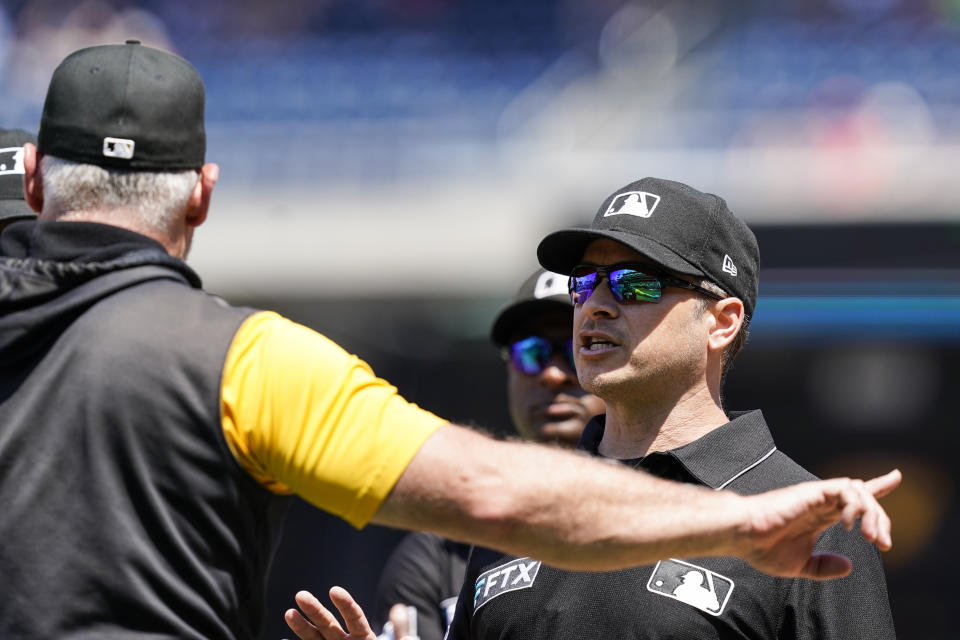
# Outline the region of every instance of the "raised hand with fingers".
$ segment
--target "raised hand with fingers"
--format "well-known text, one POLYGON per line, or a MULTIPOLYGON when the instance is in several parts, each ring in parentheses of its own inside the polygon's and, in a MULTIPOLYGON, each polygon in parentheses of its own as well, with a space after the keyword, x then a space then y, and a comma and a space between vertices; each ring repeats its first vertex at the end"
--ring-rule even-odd
POLYGON ((804 483, 747 498, 749 518, 741 542, 747 546, 739 554, 758 569, 774 575, 803 577, 823 580, 847 575, 851 570, 851 562, 841 554, 813 552, 819 534, 839 520, 846 530, 851 530, 859 518, 862 536, 882 550, 887 550, 892 546, 890 518, 876 500, 896 489, 902 478, 900 472, 896 470, 868 481, 840 479, 804 483))
POLYGON ((330 589, 329 594, 331 600, 343 618, 346 625, 346 632, 334 614, 324 607, 314 595, 307 591, 301 591, 296 594, 295 599, 303 614, 295 609, 290 609, 285 612, 285 620, 292 631, 302 640, 377 640, 377 636, 372 630, 361 607, 345 589, 335 586, 330 589))

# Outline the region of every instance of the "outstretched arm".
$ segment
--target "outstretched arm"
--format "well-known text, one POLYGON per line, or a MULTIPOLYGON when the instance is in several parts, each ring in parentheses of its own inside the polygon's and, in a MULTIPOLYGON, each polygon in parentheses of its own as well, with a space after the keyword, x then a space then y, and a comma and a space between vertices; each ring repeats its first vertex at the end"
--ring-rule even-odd
POLYGON ((532 556, 561 569, 602 570, 647 564, 669 557, 732 555, 744 558, 759 570, 775 575, 825 579, 847 574, 851 567, 845 558, 830 554, 812 554, 817 535, 839 520, 849 529, 859 517, 863 536, 884 551, 891 546, 889 518, 875 499, 895 489, 901 478, 897 471, 867 482, 843 479, 806 483, 750 497, 662 480, 618 465, 534 444, 497 441, 464 428, 449 426, 436 431, 420 449, 374 517, 376 523, 400 528, 429 530, 445 536, 523 556, 532 556))

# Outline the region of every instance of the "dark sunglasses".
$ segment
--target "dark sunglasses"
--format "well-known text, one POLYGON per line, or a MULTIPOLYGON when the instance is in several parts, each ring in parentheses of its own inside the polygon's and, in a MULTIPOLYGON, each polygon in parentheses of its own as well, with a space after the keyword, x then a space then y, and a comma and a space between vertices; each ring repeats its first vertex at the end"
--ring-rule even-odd
POLYGON ((514 342, 503 348, 503 355, 517 371, 529 375, 538 375, 546 368, 556 355, 563 354, 567 363, 574 369, 573 354, 573 344, 572 337, 562 340, 552 341, 540 336, 531 336, 514 342))
POLYGON ((712 299, 721 300, 723 297, 688 281, 664 273, 649 265, 638 263, 618 263, 610 266, 580 265, 575 267, 570 276, 568 286, 573 305, 583 304, 593 293, 605 277, 616 302, 622 304, 634 304, 648 302, 659 302, 664 287, 676 287, 695 291, 712 299))

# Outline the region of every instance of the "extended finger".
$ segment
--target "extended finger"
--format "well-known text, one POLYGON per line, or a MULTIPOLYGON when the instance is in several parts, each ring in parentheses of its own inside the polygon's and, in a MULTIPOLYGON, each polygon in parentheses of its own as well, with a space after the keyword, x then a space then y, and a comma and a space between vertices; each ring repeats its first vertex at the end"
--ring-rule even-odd
POLYGON ((894 469, 886 474, 872 479, 866 482, 867 489, 877 498, 882 498, 890 493, 899 486, 902 480, 902 474, 898 469, 894 469))
MULTIPOLYGON (((845 527, 850 528, 857 517, 861 518, 861 533, 867 541, 875 543, 882 550, 887 550, 892 547, 892 539, 890 533, 890 519, 875 497, 873 492, 874 486, 859 480, 853 480, 845 491, 845 503, 843 519, 845 527)), ((899 473, 892 475, 884 486, 899 483, 899 473)))
POLYGON ((284 613, 284 618, 289 628, 302 640, 323 640, 323 637, 317 629, 308 621, 304 618, 300 612, 295 609, 289 609, 284 613))
POLYGON ((859 503, 859 507, 856 512, 861 521, 860 526, 862 534, 867 541, 872 542, 876 540, 878 529, 877 517, 881 509, 873 496, 866 488, 865 483, 861 480, 851 480, 851 486, 853 491, 856 495, 859 503))
POLYGON ((847 480, 842 491, 843 507, 841 522, 846 530, 852 530, 858 518, 863 518, 861 526, 871 527, 869 512, 876 500, 866 490, 862 481, 858 480, 847 480))
MULTIPOLYGON (((897 468, 886 474, 865 482, 866 489, 877 499, 887 495, 899 486, 902 480, 902 474, 897 468)), ((877 524, 876 545, 883 551, 889 550, 892 546, 891 525, 891 520, 883 508, 879 506, 877 516, 877 524)))
POLYGON ((331 600, 343 617, 347 627, 348 632, 353 636, 374 636, 373 632, 360 605, 356 602, 348 591, 340 587, 332 587, 329 592, 331 600))
POLYGON ((883 551, 887 551, 892 548, 892 534, 891 529, 892 523, 890 518, 884 510, 881 510, 879 517, 879 521, 878 525, 879 529, 876 543, 879 549, 883 551))
POLYGON ((308 591, 300 591, 295 596, 295 600, 307 617, 313 624, 324 640, 339 640, 347 635, 334 615, 321 604, 319 600, 308 591))
POLYGON ((875 543, 880 550, 885 551, 889 550, 892 546, 891 527, 891 521, 888 515, 881 505, 874 499, 874 504, 872 508, 872 529, 871 533, 872 537, 866 538, 875 543))
POLYGON ((868 541, 879 544, 885 535, 883 521, 886 515, 882 507, 865 486, 864 491, 869 497, 869 503, 868 510, 864 517, 861 527, 864 536, 868 541))

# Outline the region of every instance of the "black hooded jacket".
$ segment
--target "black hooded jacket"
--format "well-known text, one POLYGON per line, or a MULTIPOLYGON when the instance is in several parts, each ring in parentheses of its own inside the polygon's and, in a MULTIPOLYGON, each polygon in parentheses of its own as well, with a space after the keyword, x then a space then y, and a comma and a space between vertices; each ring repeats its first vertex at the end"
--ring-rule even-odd
POLYGON ((254 310, 232 307, 201 290, 197 275, 150 238, 111 226, 89 223, 28 221, 10 225, 0 239, 0 637, 87 638, 255 638, 263 620, 263 578, 288 499, 268 493, 239 466, 225 442, 221 426, 220 384, 224 361, 235 331, 254 310))

